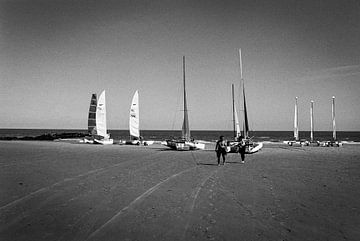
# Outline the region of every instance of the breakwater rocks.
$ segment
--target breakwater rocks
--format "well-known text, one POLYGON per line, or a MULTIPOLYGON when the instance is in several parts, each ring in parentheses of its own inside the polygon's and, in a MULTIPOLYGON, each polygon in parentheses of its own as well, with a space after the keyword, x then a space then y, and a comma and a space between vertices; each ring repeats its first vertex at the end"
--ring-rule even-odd
POLYGON ((19 137, 15 136, 10 136, 0 137, 0 140, 7 140, 5 141, 14 140, 25 140, 23 141, 30 140, 39 140, 50 141, 58 139, 65 139, 78 138, 82 138, 86 136, 86 134, 82 133, 48 133, 37 136, 23 136, 19 137))

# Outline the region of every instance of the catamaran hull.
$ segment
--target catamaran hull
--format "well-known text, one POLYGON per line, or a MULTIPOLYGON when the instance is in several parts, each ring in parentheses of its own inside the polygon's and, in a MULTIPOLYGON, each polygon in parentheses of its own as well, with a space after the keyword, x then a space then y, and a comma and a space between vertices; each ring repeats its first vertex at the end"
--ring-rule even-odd
POLYGON ((168 140, 162 144, 164 144, 166 146, 171 148, 172 149, 180 151, 195 150, 204 150, 205 148, 205 144, 196 142, 186 141, 178 141, 168 140))
MULTIPOLYGON (((257 152, 263 147, 263 143, 259 142, 260 143, 251 143, 251 145, 247 146, 246 147, 245 154, 252 154, 257 152)), ((238 153, 239 151, 239 143, 237 142, 232 142, 231 141, 230 146, 227 147, 227 152, 230 153, 238 153)))
POLYGON ((113 139, 94 139, 94 144, 109 145, 113 144, 113 139))
POLYGON ((321 146, 326 147, 338 147, 342 146, 342 142, 336 141, 326 141, 322 143, 321 142, 321 146))
POLYGON ((154 144, 154 141, 151 140, 147 141, 131 140, 133 141, 120 141, 119 144, 122 145, 138 145, 138 146, 142 145, 146 146, 154 144))

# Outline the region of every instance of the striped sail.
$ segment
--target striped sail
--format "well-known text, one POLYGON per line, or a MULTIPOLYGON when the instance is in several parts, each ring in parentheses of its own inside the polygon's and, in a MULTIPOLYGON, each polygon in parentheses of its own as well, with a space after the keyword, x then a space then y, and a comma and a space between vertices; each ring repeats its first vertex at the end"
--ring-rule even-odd
POLYGON ((105 93, 105 89, 100 95, 98 100, 96 112, 96 119, 97 131, 97 135, 108 138, 107 132, 106 113, 105 93))
POLYGON ((139 124, 139 99, 138 90, 137 90, 134 95, 132 101, 130 109, 129 126, 130 136, 138 138, 140 137, 139 124))
POLYGON ((91 99, 90 104, 88 116, 88 133, 91 135, 96 135, 96 117, 97 99, 97 95, 93 93, 91 99))
POLYGON ((246 104, 245 93, 244 80, 243 82, 243 93, 244 109, 244 136, 247 140, 249 137, 249 127, 248 120, 247 111, 246 104))

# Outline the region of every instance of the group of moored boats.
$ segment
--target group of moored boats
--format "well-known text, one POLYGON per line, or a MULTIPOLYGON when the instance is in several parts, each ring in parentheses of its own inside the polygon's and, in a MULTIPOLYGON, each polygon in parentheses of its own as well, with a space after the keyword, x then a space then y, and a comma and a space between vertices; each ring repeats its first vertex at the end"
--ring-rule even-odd
POLYGON ((321 142, 314 139, 314 123, 313 108, 314 102, 315 101, 311 100, 310 111, 310 140, 302 139, 299 138, 299 132, 298 111, 298 102, 297 104, 298 97, 295 97, 295 103, 294 124, 294 140, 288 141, 283 141, 290 146, 300 145, 301 146, 323 146, 328 147, 333 146, 338 147, 342 146, 342 142, 338 140, 337 139, 336 132, 335 111, 335 96, 333 96, 332 99, 332 123, 333 131, 332 140, 327 141, 323 141, 321 142))
MULTIPOLYGON (((105 90, 100 94, 98 100, 96 94, 92 94, 89 111, 88 120, 88 131, 89 135, 82 140, 83 143, 100 144, 105 145, 114 143, 114 141, 107 132, 106 115, 105 90)), ((184 150, 200 150, 205 149, 205 142, 197 141, 191 137, 189 124, 187 103, 186 96, 185 69, 185 56, 183 56, 183 116, 182 133, 181 137, 168 139, 160 143, 172 149, 181 151, 184 150)), ((242 76, 242 68, 241 51, 239 48, 240 64, 240 75, 242 83, 244 107, 243 114, 244 112, 244 124, 242 134, 240 131, 239 123, 234 100, 234 88, 232 85, 233 99, 233 105, 234 141, 230 142, 227 151, 230 152, 238 152, 238 147, 240 143, 236 140, 242 135, 242 140, 246 145, 246 153, 250 154, 258 152, 264 144, 252 141, 249 135, 249 127, 248 123, 245 96, 244 80, 242 76)), ((140 136, 139 123, 139 94, 137 90, 133 97, 130 109, 129 120, 130 140, 120 140, 119 144, 144 145, 150 145, 155 142, 150 140, 145 140, 140 136)))
MULTIPOLYGON (((242 66, 241 49, 239 49, 240 80, 242 87, 243 109, 243 128, 240 132, 240 126, 235 104, 234 84, 232 84, 233 127, 234 133, 234 141, 228 142, 227 152, 234 153, 239 151, 240 140, 245 143, 246 149, 246 153, 251 154, 257 152, 263 147, 263 143, 252 141, 252 137, 250 137, 245 94, 245 83, 242 72, 242 66)), ((113 144, 114 141, 107 132, 106 115, 105 90, 100 94, 98 100, 96 94, 92 94, 89 111, 88 120, 88 131, 89 135, 84 138, 81 142, 96 144, 113 144)), ((200 150, 205 149, 205 142, 197 141, 191 137, 189 124, 187 103, 186 96, 185 67, 185 56, 183 56, 183 116, 182 133, 181 137, 168 139, 162 142, 163 145, 175 150, 200 150)), ((295 101, 294 132, 294 140, 283 142, 291 146, 299 145, 304 146, 314 145, 317 146, 340 146, 343 144, 336 138, 335 115, 335 97, 332 98, 332 110, 333 136, 332 140, 322 142, 314 140, 313 119, 313 101, 311 101, 311 106, 310 110, 311 116, 311 123, 310 140, 300 140, 299 137, 298 111, 297 100, 296 96, 295 101)), ((155 142, 151 140, 143 140, 140 134, 139 123, 139 92, 136 90, 131 103, 129 118, 129 128, 130 136, 129 140, 120 140, 118 144, 141 145, 150 145, 155 142)))

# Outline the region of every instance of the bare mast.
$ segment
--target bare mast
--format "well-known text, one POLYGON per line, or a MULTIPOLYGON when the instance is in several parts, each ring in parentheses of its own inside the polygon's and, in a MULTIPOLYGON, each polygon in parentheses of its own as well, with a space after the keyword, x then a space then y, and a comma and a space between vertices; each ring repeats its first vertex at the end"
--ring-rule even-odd
POLYGON ((182 138, 188 141, 189 139, 190 141, 190 133, 188 116, 187 103, 186 96, 186 92, 185 75, 185 56, 183 56, 183 89, 184 107, 183 105, 184 111, 184 118, 182 128, 182 138))

